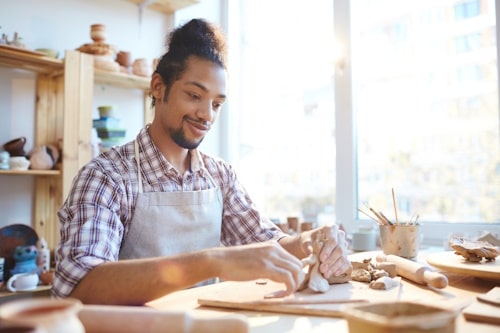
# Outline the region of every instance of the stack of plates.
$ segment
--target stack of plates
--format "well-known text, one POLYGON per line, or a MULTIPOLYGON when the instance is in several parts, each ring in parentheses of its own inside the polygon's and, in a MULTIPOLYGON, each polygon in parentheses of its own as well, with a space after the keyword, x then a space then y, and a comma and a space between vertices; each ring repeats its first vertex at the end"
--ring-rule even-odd
POLYGON ((102 148, 106 150, 107 149, 113 146, 120 144, 125 137, 126 133, 126 129, 118 128, 119 124, 119 119, 112 117, 101 117, 98 119, 93 119, 93 127, 96 129, 98 137, 102 140, 102 148))

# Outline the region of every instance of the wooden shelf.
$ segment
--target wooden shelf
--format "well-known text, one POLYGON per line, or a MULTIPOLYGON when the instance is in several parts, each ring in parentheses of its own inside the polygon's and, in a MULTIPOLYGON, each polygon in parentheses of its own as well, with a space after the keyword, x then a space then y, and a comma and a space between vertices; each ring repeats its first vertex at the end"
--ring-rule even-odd
POLYGON ((166 14, 172 14, 176 11, 183 8, 187 7, 191 5, 199 3, 199 0, 126 0, 126 1, 134 3, 138 5, 143 5, 152 10, 160 12, 166 14))
POLYGON ((101 71, 96 69, 94 72, 94 79, 96 83, 101 84, 109 84, 113 86, 127 88, 137 89, 148 90, 150 85, 150 78, 148 78, 130 74, 110 72, 101 71))
POLYGON ((41 55, 37 52, 21 49, 0 44, 0 65, 15 68, 19 68, 39 73, 49 74, 52 73, 62 73, 64 66, 62 60, 57 59, 41 55))
POLYGON ((43 297, 51 297, 51 286, 47 285, 40 285, 35 289, 30 291, 26 291, 10 292, 4 286, 0 291, 0 304, 2 304, 10 301, 24 298, 43 297))
POLYGON ((60 176, 62 171, 58 170, 0 170, 0 175, 23 175, 44 176, 60 176))

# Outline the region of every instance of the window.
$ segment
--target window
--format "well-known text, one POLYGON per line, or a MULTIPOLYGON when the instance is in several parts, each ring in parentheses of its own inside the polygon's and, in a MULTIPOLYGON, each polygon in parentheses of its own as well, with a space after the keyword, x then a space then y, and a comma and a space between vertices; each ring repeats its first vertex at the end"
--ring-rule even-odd
POLYGON ((235 20, 239 33, 231 45, 230 54, 238 58, 239 66, 230 70, 230 80, 234 80, 234 75, 239 75, 238 86, 231 90, 229 113, 238 112, 240 133, 237 139, 239 159, 233 162, 237 168, 238 175, 256 203, 268 216, 284 221, 287 216, 299 216, 308 221, 333 213, 335 202, 335 123, 333 86, 334 74, 333 12, 331 0, 317 0, 314 6, 305 6, 303 1, 282 1, 241 1, 239 10, 240 20, 235 20), (235 56, 234 42, 239 44, 239 54, 235 56), (237 93, 239 97, 236 106, 233 93, 237 93))
POLYGON ((353 76, 354 111, 357 119, 358 203, 369 202, 385 210, 392 206, 390 188, 395 186, 399 203, 398 209, 407 219, 417 212, 427 221, 454 222, 500 222, 499 124, 496 44, 494 39, 495 23, 493 2, 467 1, 412 1, 412 6, 401 6, 399 0, 385 1, 383 11, 378 2, 363 0, 351 1, 352 33, 351 37, 353 76), (432 12, 441 12, 445 14, 429 23, 418 20, 432 12), (398 26, 404 26, 406 33, 401 35, 398 26))
POLYGON ((355 210, 366 203, 393 216, 391 188, 395 190, 400 217, 407 220, 418 213, 424 225, 425 239, 440 242, 452 232, 476 233, 480 230, 500 231, 500 168, 497 45, 494 1, 371 0, 319 0, 306 6, 300 1, 241 1, 230 2, 230 31, 239 31, 232 40, 230 53, 234 67, 230 71, 232 85, 230 111, 237 114, 240 135, 233 135, 237 153, 230 159, 251 196, 266 215, 280 219, 295 215, 320 224, 337 220, 352 230, 360 223, 374 225, 355 210))

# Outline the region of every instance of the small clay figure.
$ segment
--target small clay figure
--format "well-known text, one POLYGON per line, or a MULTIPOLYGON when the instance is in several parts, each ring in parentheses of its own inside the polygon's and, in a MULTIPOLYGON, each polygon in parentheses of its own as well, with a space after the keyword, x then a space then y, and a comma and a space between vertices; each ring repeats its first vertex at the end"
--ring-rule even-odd
POLYGON ((36 272, 38 268, 36 262, 37 257, 38 253, 36 246, 32 245, 25 246, 17 246, 14 251, 13 258, 15 262, 15 265, 13 269, 11 269, 11 275, 22 273, 29 273, 36 272))

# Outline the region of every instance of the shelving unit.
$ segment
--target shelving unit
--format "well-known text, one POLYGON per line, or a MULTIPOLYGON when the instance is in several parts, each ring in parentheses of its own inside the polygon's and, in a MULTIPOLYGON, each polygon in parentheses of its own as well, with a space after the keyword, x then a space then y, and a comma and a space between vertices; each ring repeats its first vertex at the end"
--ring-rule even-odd
POLYGON ((153 10, 166 14, 172 14, 176 11, 183 8, 187 7, 191 5, 199 3, 199 0, 126 0, 126 1, 134 3, 140 6, 144 6, 153 10))
POLYGON ((144 122, 151 120, 152 113, 149 109, 149 79, 132 75, 94 70, 93 56, 75 51, 66 51, 64 60, 59 60, 24 50, 17 50, 11 47, 0 47, 0 66, 21 69, 37 73, 35 117, 35 145, 58 142, 62 138, 62 149, 61 160, 54 170, 0 170, 0 175, 23 176, 36 176, 34 199, 33 226, 37 233, 46 239, 49 247, 54 248, 59 238, 57 212, 68 193, 74 177, 80 168, 91 159, 92 106, 94 85, 102 84, 143 91, 144 101, 144 122))
MULTIPOLYGON (((93 92, 95 84, 108 85, 128 89, 137 89, 143 91, 144 107, 144 123, 151 122, 154 110, 150 107, 149 88, 150 79, 138 76, 94 70, 93 56, 75 51, 66 51, 63 60, 47 57, 38 52, 18 49, 5 45, 0 45, 0 66, 25 70, 36 73, 37 81, 36 86, 35 127, 34 146, 50 143, 56 143, 62 138, 62 149, 61 160, 54 170, 30 170, 24 171, 0 170, 0 176, 35 177, 34 208, 32 224, 38 235, 45 238, 50 248, 54 248, 59 239, 57 212, 70 189, 74 177, 80 168, 89 161, 92 155, 91 142, 93 92)), ((198 3, 200 0, 124 0, 137 4, 139 8, 148 8, 169 15, 182 8, 198 3)))

